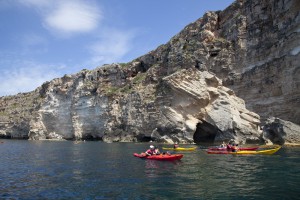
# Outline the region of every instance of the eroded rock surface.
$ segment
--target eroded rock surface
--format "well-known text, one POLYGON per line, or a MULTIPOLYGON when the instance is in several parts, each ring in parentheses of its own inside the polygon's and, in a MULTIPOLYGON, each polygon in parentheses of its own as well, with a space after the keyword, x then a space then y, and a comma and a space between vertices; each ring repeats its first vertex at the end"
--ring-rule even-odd
POLYGON ((223 86, 220 79, 206 71, 202 72, 196 69, 191 69, 187 70, 182 70, 164 78, 159 90, 160 97, 157 103, 162 105, 161 110, 161 115, 158 130, 162 136, 176 138, 181 141, 180 135, 188 141, 201 142, 219 142, 232 139, 240 143, 251 143, 249 142, 259 143, 262 141, 261 136, 261 132, 259 128, 260 122, 260 117, 256 114, 246 109, 244 101, 236 96, 232 90, 223 86), (167 104, 160 102, 169 102, 167 104), (167 134, 172 132, 173 135, 167 134))
POLYGON ((281 119, 272 117, 267 120, 266 123, 263 128, 264 134, 264 138, 265 138, 271 141, 272 143, 281 145, 286 144, 292 144, 290 145, 296 144, 300 144, 300 137, 299 139, 300 131, 300 126, 295 124, 288 121, 282 120, 281 119))

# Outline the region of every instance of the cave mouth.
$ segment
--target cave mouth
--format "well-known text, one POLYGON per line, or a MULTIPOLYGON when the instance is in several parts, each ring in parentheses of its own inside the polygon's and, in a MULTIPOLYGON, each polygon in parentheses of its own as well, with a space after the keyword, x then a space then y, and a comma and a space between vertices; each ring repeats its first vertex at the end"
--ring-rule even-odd
POLYGON ((205 121, 201 121, 203 122, 197 124, 195 134, 194 132, 193 139, 196 144, 199 143, 213 143, 215 139, 216 136, 220 131, 217 127, 205 121))
POLYGON ((139 135, 136 137, 138 142, 149 142, 153 140, 150 136, 145 136, 144 134, 140 134, 142 135, 139 135))
MULTIPOLYGON (((102 141, 102 137, 95 136, 91 135, 87 135, 83 136, 80 140, 93 141, 102 141)), ((77 139, 75 138, 74 138, 75 140, 77 139)))

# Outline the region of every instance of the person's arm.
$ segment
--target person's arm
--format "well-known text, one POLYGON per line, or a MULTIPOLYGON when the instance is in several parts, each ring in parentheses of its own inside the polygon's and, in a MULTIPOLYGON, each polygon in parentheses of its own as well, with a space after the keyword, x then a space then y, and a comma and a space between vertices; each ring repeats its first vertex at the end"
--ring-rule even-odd
POLYGON ((156 152, 157 155, 161 154, 160 153, 159 149, 157 149, 156 152))
POLYGON ((148 150, 144 153, 149 156, 151 155, 151 153, 150 155, 149 150, 148 150))

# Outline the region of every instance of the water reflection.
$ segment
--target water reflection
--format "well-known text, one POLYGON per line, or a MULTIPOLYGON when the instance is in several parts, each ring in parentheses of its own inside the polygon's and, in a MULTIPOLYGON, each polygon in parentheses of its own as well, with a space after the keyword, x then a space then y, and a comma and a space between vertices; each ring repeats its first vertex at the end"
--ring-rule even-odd
POLYGON ((156 178, 161 176, 166 172, 170 172, 174 171, 174 166, 171 165, 180 165, 181 161, 180 160, 174 161, 161 161, 145 159, 145 175, 149 178, 156 178))

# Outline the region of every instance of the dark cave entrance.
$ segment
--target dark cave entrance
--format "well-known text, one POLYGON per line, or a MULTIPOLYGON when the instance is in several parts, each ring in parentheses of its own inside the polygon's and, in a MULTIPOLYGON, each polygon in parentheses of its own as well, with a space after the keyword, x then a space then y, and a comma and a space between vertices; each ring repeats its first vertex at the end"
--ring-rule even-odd
POLYGON ((275 131, 270 129, 268 129, 264 131, 268 134, 267 138, 270 139, 271 142, 275 144, 283 145, 285 142, 285 141, 282 136, 275 131))
POLYGON ((195 143, 213 143, 215 139, 216 135, 221 131, 218 128, 211 124, 205 121, 201 121, 203 122, 197 124, 195 133, 194 134, 193 138, 195 143))
POLYGON ((100 137, 89 135, 85 135, 87 136, 83 136, 81 139, 81 140, 94 141, 102 141, 102 137, 100 137))
POLYGON ((142 135, 138 135, 137 137, 137 141, 140 142, 148 142, 152 141, 152 138, 149 136, 145 136, 143 133, 142 135))

